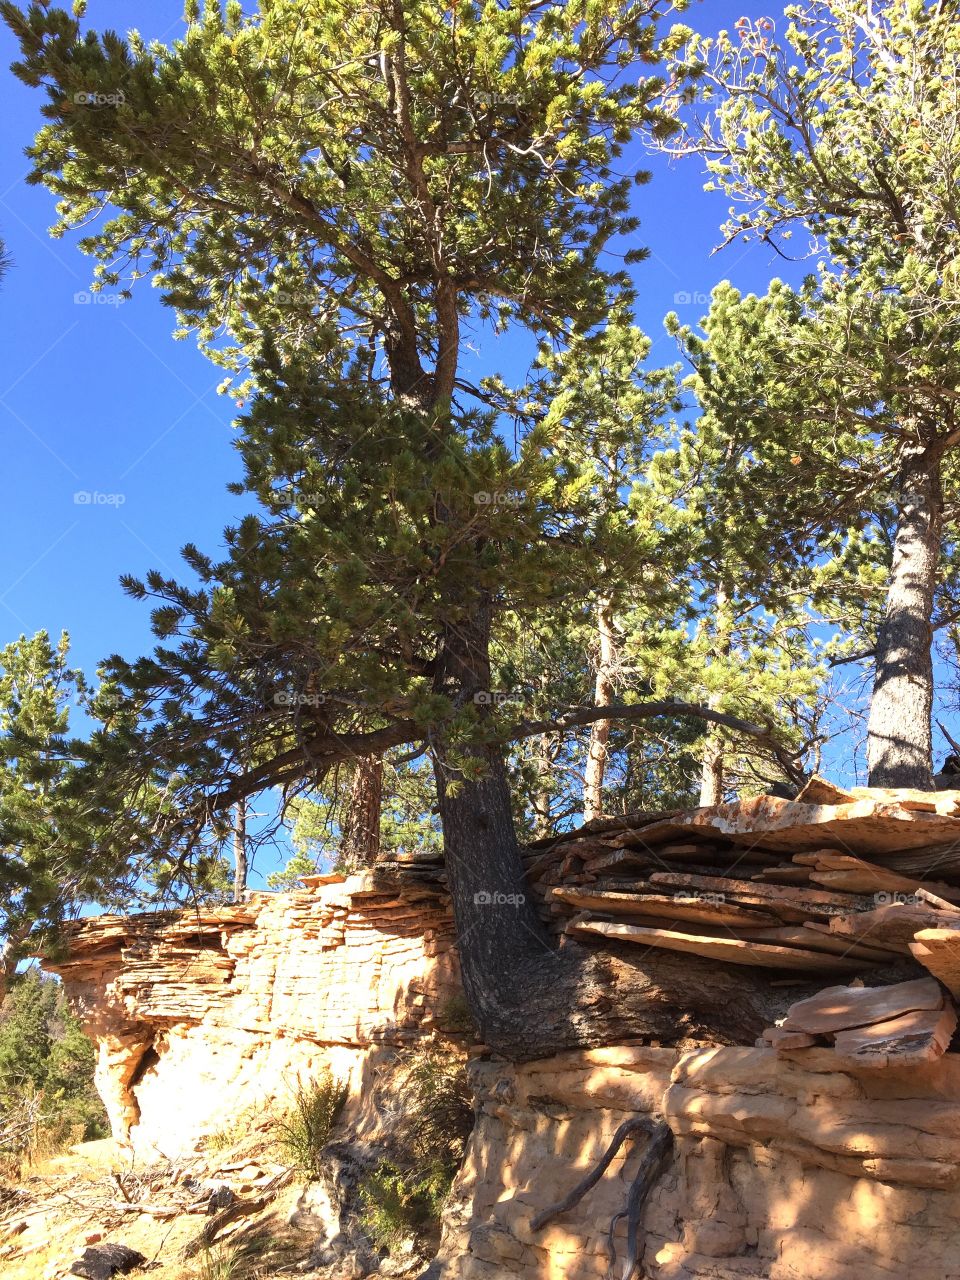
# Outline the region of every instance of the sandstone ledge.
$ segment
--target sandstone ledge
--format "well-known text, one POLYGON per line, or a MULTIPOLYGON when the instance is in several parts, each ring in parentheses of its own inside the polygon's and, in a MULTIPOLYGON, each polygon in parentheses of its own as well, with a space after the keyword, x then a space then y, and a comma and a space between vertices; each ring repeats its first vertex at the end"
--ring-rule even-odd
MULTIPOLYGON (((644 1217, 643 1275, 652 1280, 731 1280, 745 1276, 776 1280, 878 1280, 910 1274, 911 1280, 940 1280, 959 1275, 960 1057, 953 1055, 910 1073, 838 1071, 830 1051, 807 1052, 800 1065, 769 1050, 725 1048, 689 1052, 622 1046, 517 1067, 480 1061, 472 1068, 482 1109, 464 1168, 448 1207, 444 1245, 432 1274, 443 1280, 497 1280, 506 1275, 542 1280, 603 1280, 609 1273, 606 1234, 613 1216, 622 1210, 642 1148, 624 1148, 596 1187, 573 1209, 535 1234, 529 1226, 535 1214, 563 1197, 594 1165, 619 1125, 632 1114, 662 1114, 676 1135, 673 1159, 653 1192, 644 1217)), ((625 1235, 623 1222, 616 1234, 619 1264, 609 1274, 620 1275, 625 1235)))

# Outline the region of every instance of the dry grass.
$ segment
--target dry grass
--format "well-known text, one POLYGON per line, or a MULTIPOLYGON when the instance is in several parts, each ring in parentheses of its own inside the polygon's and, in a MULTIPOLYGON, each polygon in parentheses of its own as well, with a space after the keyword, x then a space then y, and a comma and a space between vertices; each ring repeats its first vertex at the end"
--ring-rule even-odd
POLYGON ((136 1164, 110 1140, 87 1143, 39 1162, 14 1192, 0 1196, 0 1275, 5 1280, 45 1280, 66 1274, 92 1235, 127 1244, 148 1258, 151 1280, 265 1280, 306 1260, 313 1240, 287 1224, 300 1191, 265 1153, 277 1154, 268 1141, 260 1139, 264 1186, 248 1191, 235 1181, 235 1191, 244 1201, 268 1200, 263 1208, 227 1225, 218 1240, 185 1262, 185 1251, 209 1222, 202 1185, 206 1178, 229 1183, 238 1173, 218 1168, 246 1161, 257 1163, 248 1133, 242 1151, 204 1152, 175 1162, 161 1161, 148 1167, 136 1164))

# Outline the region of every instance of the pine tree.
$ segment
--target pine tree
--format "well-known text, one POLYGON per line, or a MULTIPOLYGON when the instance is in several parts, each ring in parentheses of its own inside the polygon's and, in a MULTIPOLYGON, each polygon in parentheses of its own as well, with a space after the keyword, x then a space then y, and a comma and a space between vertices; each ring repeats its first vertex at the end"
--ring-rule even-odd
MULTIPOLYGON (((152 575, 130 591, 159 598, 153 624, 161 642, 151 658, 107 667, 112 723, 90 743, 97 768, 128 794, 162 779, 160 837, 185 856, 212 819, 222 834, 232 804, 269 786, 314 786, 338 763, 426 741, 432 761, 465 988, 486 1042, 514 1055, 591 1039, 595 1004, 576 993, 594 961, 573 949, 555 955, 526 896, 502 745, 513 736, 548 732, 542 720, 518 723, 501 704, 490 652, 500 619, 510 611, 522 622, 574 595, 590 566, 596 500, 573 458, 563 415, 546 416, 507 448, 499 390, 468 382, 461 363, 470 324, 522 327, 565 348, 629 305, 630 279, 604 255, 611 238, 636 230, 617 160, 636 129, 659 124, 652 101, 662 86, 644 70, 658 55, 651 6, 607 2, 448 9, 427 4, 274 0, 252 15, 214 1, 188 7, 185 37, 169 46, 81 31, 80 19, 52 7, 0 6, 23 49, 18 75, 48 92, 47 123, 31 149, 35 178, 59 195, 62 226, 87 225, 85 248, 99 259, 99 285, 153 275, 182 324, 230 373, 247 407, 239 422, 246 488, 263 506, 229 533, 228 557, 218 565, 188 547, 196 589, 152 575), (111 99, 111 110, 88 110, 89 95, 111 99)), ((608 708, 580 708, 556 722, 563 729, 609 717, 608 708)), ((626 708, 636 720, 680 704, 626 708)))
POLYGON ((783 546, 816 536, 843 541, 845 529, 889 511, 894 527, 884 610, 876 628, 868 746, 869 779, 874 786, 931 786, 931 624, 941 570, 945 504, 952 502, 950 452, 960 440, 955 410, 960 383, 955 197, 960 158, 956 88, 960 74, 960 27, 956 4, 928 5, 910 0, 814 0, 791 8, 785 43, 777 45, 770 20, 741 20, 734 35, 693 41, 675 68, 683 81, 695 74, 709 113, 704 121, 676 100, 687 138, 675 150, 693 150, 706 158, 715 183, 735 200, 725 237, 756 237, 789 257, 792 231, 801 231, 798 254, 812 257, 816 270, 797 293, 775 283, 766 299, 715 298, 710 329, 724 350, 711 356, 708 396, 714 405, 724 384, 726 414, 743 413, 742 438, 752 453, 754 471, 742 497, 763 497, 757 505, 783 546), (734 328, 757 356, 751 365, 737 348, 734 328), (786 528, 782 503, 790 493, 786 528))
POLYGON ((64 633, 55 647, 44 630, 29 638, 23 636, 0 650, 0 956, 0 993, 5 989, 21 958, 57 929, 58 924, 87 900, 113 901, 129 889, 128 847, 110 842, 111 815, 81 781, 79 768, 66 737, 71 703, 89 698, 82 673, 69 667, 69 640, 64 633))

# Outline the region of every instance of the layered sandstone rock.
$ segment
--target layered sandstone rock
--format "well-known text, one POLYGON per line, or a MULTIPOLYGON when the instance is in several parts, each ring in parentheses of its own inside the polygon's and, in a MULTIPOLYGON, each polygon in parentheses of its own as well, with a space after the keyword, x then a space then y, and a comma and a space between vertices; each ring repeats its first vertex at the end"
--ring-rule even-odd
POLYGON ((465 1165, 449 1203, 444 1243, 430 1280, 497 1280, 506 1275, 538 1280, 601 1280, 622 1274, 627 1223, 621 1218, 613 1237, 618 1261, 611 1270, 607 1238, 612 1219, 623 1211, 644 1144, 623 1148, 595 1188, 574 1208, 535 1232, 530 1220, 564 1197, 599 1159, 619 1125, 632 1115, 662 1115, 675 1133, 674 1155, 652 1191, 642 1222, 642 1274, 650 1280, 738 1280, 745 1276, 775 1280, 956 1280, 960 1268, 960 1056, 948 1055, 933 1065, 908 1071, 837 1071, 834 1054, 818 1050, 792 1061, 769 1050, 726 1047, 680 1053, 674 1049, 618 1046, 516 1067, 480 1061, 472 1068, 482 1107, 465 1165))
MULTIPOLYGON (((535 1231, 532 1219, 568 1194, 604 1153, 621 1124, 637 1117, 662 1118, 674 1136, 674 1148, 647 1201, 640 1224, 641 1271, 648 1280, 951 1280, 960 1280, 960 1054, 905 1066, 854 1063, 831 1048, 787 1044, 791 1030, 777 1027, 777 1048, 623 1043, 514 1067, 474 1047, 471 1065, 479 1118, 446 1215, 443 1247, 428 1275, 439 1280, 602 1280, 623 1274, 627 1197, 646 1148, 639 1133, 628 1140, 581 1202, 535 1231)), ((98 1079, 116 1134, 139 1151, 179 1152, 243 1114, 287 1099, 297 1078, 326 1065, 351 1084, 351 1103, 336 1135, 341 1162, 364 1164, 365 1145, 382 1139, 391 1064, 421 1037, 462 1019, 453 933, 440 870, 393 869, 347 879, 320 877, 293 895, 256 895, 243 907, 81 922, 56 966, 99 1049, 98 1079)), ((735 845, 736 872, 756 897, 819 905, 834 892, 811 888, 817 868, 802 851, 844 838, 844 875, 867 854, 904 874, 941 876, 960 887, 960 797, 843 793, 828 789, 795 802, 765 800, 662 818, 655 847, 649 820, 627 820, 530 853, 530 880, 548 918, 562 927, 568 912, 546 902, 549 889, 570 884, 602 914, 611 914, 602 874, 622 877, 608 893, 662 898, 664 874, 648 889, 631 881, 650 857, 677 859, 679 877, 689 876, 687 836, 699 858, 735 845)), ((787 926, 857 940, 866 981, 932 983, 910 943, 924 929, 953 949, 956 907, 921 888, 909 904, 841 899, 842 915, 806 922, 801 910, 787 926), (890 953, 895 972, 862 952, 864 940, 890 953)), ((680 904, 699 930, 747 895, 741 885, 680 904)), ((784 1008, 805 995, 814 979, 764 970, 784 1008)), ((621 962, 654 968, 664 953, 622 946, 621 962)), ((343 1207, 314 1208, 331 1235, 343 1207)), ((938 978, 947 973, 943 956, 927 967, 938 978)))
POLYGON ((359 1095, 375 1061, 435 1026, 459 988, 450 917, 437 888, 366 875, 314 885, 298 893, 254 895, 245 906, 123 918, 104 916, 81 922, 69 937, 67 958, 46 965, 62 975, 85 1029, 98 1046, 97 1085, 104 1099, 115 1135, 136 1148, 174 1154, 250 1110, 288 1099, 297 1080, 327 1065, 359 1095))

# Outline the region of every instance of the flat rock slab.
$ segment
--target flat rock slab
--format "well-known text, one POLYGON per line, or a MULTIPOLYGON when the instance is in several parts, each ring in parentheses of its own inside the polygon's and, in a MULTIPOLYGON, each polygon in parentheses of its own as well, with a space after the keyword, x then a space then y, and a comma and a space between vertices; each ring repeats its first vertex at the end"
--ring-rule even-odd
POLYGON ((570 888, 563 886, 550 889, 547 899, 569 905, 571 908, 628 917, 673 918, 711 925, 717 927, 775 926, 778 922, 777 917, 769 913, 722 902, 716 903, 709 898, 697 895, 683 896, 679 894, 652 894, 600 891, 589 888, 570 888))
MULTIPOLYGON (((873 856, 950 844, 960 849, 960 818, 953 816, 954 805, 946 812, 932 812, 928 808, 918 809, 911 793, 886 792, 863 792, 846 800, 838 790, 833 803, 815 803, 788 800, 767 796, 688 811, 631 832, 631 843, 654 849, 658 844, 718 836, 756 851, 811 851, 828 845, 853 854, 873 856)), ((960 866, 960 851, 951 859, 940 858, 940 872, 960 866)))
POLYGON ((85 1280, 110 1280, 115 1274, 126 1274, 145 1263, 146 1258, 134 1249, 122 1244, 107 1243, 92 1246, 85 1249, 83 1255, 71 1265, 69 1274, 85 1278, 85 1280))
POLYGON ((804 1032, 790 1031, 782 1027, 771 1027, 764 1030, 761 1037, 757 1042, 758 1047, 771 1047, 780 1052, 784 1052, 816 1046, 818 1042, 816 1037, 804 1032))
POLYGON ((910 947, 911 954, 926 968, 956 997, 960 997, 960 929, 930 928, 918 931, 910 947))
POLYGON ((926 905, 900 901, 892 901, 866 912, 858 912, 833 918, 829 924, 830 933, 852 938, 870 945, 888 947, 907 955, 910 945, 919 931, 929 929, 960 929, 960 913, 940 911, 926 905))
POLYGON ((810 869, 808 873, 812 881, 828 888, 857 893, 888 895, 891 899, 896 895, 911 896, 919 889, 952 902, 960 900, 960 889, 942 882, 904 875, 854 856, 831 850, 820 850, 815 852, 795 854, 792 861, 810 869))
POLYGON ((853 1059, 866 1065, 876 1061, 878 1066, 909 1065, 936 1060, 946 1051, 957 1025, 956 1010, 951 1003, 941 1010, 916 1010, 893 1019, 866 1027, 839 1032, 835 1038, 835 1051, 844 1058, 853 1059))
POLYGON ((583 919, 577 917, 567 925, 566 932, 575 937, 601 937, 613 941, 619 941, 699 955, 741 965, 805 971, 860 973, 864 968, 864 962, 812 950, 750 942, 737 938, 709 937, 629 924, 583 919))
POLYGON ((885 1022, 911 1012, 941 1010, 944 1005, 944 993, 934 978, 923 978, 912 981, 874 988, 838 986, 829 988, 792 1006, 783 1024, 784 1028, 819 1035, 885 1022))
POLYGON ((746 941, 795 946, 866 961, 889 964, 891 959, 890 953, 826 931, 820 932, 802 925, 782 925, 772 928, 752 928, 744 936, 746 941))

